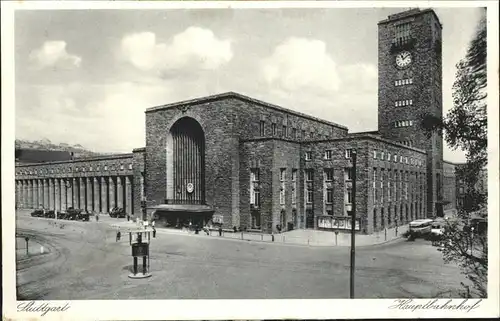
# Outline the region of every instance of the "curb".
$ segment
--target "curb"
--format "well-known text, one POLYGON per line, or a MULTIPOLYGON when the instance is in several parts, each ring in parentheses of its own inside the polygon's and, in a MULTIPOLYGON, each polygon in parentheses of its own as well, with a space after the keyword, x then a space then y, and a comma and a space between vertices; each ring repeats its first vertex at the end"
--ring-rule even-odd
MULTIPOLYGON (((271 241, 253 240, 245 239, 220 236, 216 235, 216 236, 211 235, 188 233, 179 231, 179 232, 167 230, 168 229, 157 228, 156 230, 158 234, 181 235, 186 236, 190 236, 204 238, 211 238, 221 240, 245 242, 261 243, 283 245, 291 246, 310 247, 317 247, 344 248, 348 248, 351 246, 349 245, 319 244, 309 244, 293 243, 289 243, 278 241, 273 242, 271 241)), ((367 248, 375 246, 388 244, 391 243, 395 243, 403 239, 401 236, 396 238, 378 243, 363 245, 356 245, 356 248, 367 248)))

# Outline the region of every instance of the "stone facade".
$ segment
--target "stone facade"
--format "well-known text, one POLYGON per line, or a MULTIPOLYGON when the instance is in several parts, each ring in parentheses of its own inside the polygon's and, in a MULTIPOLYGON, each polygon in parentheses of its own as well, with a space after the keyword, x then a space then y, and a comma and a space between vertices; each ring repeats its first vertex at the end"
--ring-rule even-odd
POLYGON ((427 164, 428 168, 427 179, 429 186, 427 198, 427 215, 431 217, 436 215, 443 200, 442 190, 443 178, 443 142, 441 138, 435 135, 428 137, 418 125, 424 114, 442 117, 442 56, 441 49, 442 45, 441 32, 442 27, 436 14, 432 9, 422 10, 414 9, 394 15, 379 23, 379 56, 378 63, 379 86, 378 117, 379 131, 382 136, 395 141, 404 142, 426 151, 428 156, 427 164), (397 54, 407 50, 412 56, 412 63, 405 68, 398 68, 395 63, 397 54), (398 37, 398 28, 402 29, 402 37, 398 37), (400 122, 411 122, 410 124, 400 122))
POLYGON ((76 159, 65 161, 31 164, 16 164, 16 203, 19 208, 37 208, 41 207, 58 211, 63 211, 70 207, 97 213, 108 213, 114 206, 124 208, 128 214, 133 215, 141 212, 134 208, 133 195, 135 171, 143 169, 143 161, 136 162, 132 154, 122 154, 118 155, 76 159))
POLYGON ((224 228, 237 227, 255 229, 267 233, 285 231, 291 228, 331 229, 335 221, 336 228, 346 232, 355 199, 356 216, 359 220, 359 233, 371 233, 406 223, 412 220, 436 215, 436 204, 448 202, 446 210, 456 204, 454 164, 447 163, 443 171, 441 139, 426 136, 416 125, 418 117, 426 111, 441 116, 441 92, 440 23, 432 10, 412 11, 393 16, 379 24, 379 132, 349 134, 346 127, 232 92, 150 108, 146 112, 146 145, 128 154, 37 164, 16 164, 16 205, 25 208, 43 207, 63 210, 69 206, 105 213, 115 206, 124 207, 129 214, 142 215, 141 204, 144 200, 150 214, 163 215, 165 224, 179 224, 179 219, 198 220, 196 224, 221 223, 224 228), (394 68, 394 55, 402 49, 393 45, 393 27, 403 21, 412 21, 410 43, 405 48, 414 52, 414 64, 405 70, 394 68), (412 119, 412 126, 395 127, 394 122, 412 119), (412 103, 404 107, 396 107, 395 101, 412 99, 412 103), (356 173, 353 172, 352 152, 357 154, 356 173), (169 221, 169 215, 175 215, 177 223, 169 221), (353 181, 356 181, 356 195, 352 193, 353 181), (445 184, 444 193, 438 186, 445 184))

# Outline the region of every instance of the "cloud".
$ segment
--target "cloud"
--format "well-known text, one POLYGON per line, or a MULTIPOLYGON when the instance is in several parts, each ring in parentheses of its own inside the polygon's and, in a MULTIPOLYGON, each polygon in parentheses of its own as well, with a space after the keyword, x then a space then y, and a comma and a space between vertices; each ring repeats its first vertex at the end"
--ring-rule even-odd
POLYGON ((170 43, 158 43, 155 34, 151 32, 146 32, 130 34, 123 37, 121 44, 121 53, 123 58, 137 68, 144 71, 155 70, 172 70, 184 68, 196 68, 208 70, 213 70, 228 62, 232 59, 233 55, 230 40, 219 40, 211 30, 198 27, 189 27, 184 31, 174 36, 170 43))
POLYGON ((142 147, 145 143, 145 110, 150 107, 156 106, 182 99, 191 98, 182 88, 190 88, 184 84, 161 80, 157 78, 144 78, 133 82, 125 81, 110 83, 91 84, 79 82, 54 85, 19 86, 16 90, 16 138, 34 140, 44 137, 56 143, 62 142, 82 145, 97 152, 130 152, 133 148, 142 147))
POLYGON ((82 58, 78 56, 70 54, 65 50, 67 45, 65 41, 47 41, 39 48, 34 50, 30 53, 29 58, 34 67, 38 69, 41 69, 49 67, 54 67, 64 69, 69 69, 81 67, 80 66, 82 58))
POLYGON ((327 91, 335 91, 339 89, 340 81, 337 65, 333 59, 327 52, 325 43, 319 40, 291 37, 276 47, 272 55, 264 60, 261 65, 261 71, 266 82, 270 85, 281 88, 287 91, 292 91, 305 88, 312 88, 321 89, 327 91))
POLYGON ((350 91, 355 90, 359 92, 373 92, 377 91, 378 85, 378 73, 377 69, 374 65, 365 63, 359 63, 355 64, 352 64, 339 67, 339 71, 342 82, 342 88, 350 91))

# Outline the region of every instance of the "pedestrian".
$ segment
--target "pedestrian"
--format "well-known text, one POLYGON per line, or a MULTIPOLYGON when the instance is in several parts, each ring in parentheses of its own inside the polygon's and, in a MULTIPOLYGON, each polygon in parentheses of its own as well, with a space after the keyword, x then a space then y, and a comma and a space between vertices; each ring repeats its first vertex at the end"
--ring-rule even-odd
POLYGON ((192 231, 192 223, 190 219, 189 222, 189 231, 192 231))
POLYGON ((100 221, 99 220, 99 216, 96 212, 95 218, 96 216, 96 222, 100 221))
POLYGON ((131 220, 130 219, 130 215, 128 213, 127 215, 127 221, 131 220))
POLYGON ((154 230, 155 226, 155 220, 153 219, 151 223, 151 224, 154 230))
POLYGON ((218 230, 219 232, 219 236, 222 236, 222 225, 220 225, 218 230))

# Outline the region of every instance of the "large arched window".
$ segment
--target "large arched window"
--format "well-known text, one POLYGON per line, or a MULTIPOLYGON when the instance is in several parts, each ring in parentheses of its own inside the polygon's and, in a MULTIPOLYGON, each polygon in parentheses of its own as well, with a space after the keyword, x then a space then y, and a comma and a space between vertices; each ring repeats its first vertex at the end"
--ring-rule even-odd
POLYGON ((175 122, 169 133, 167 141, 167 203, 178 204, 205 204, 205 139, 203 131, 200 125, 195 119, 188 117, 184 117, 175 122))

